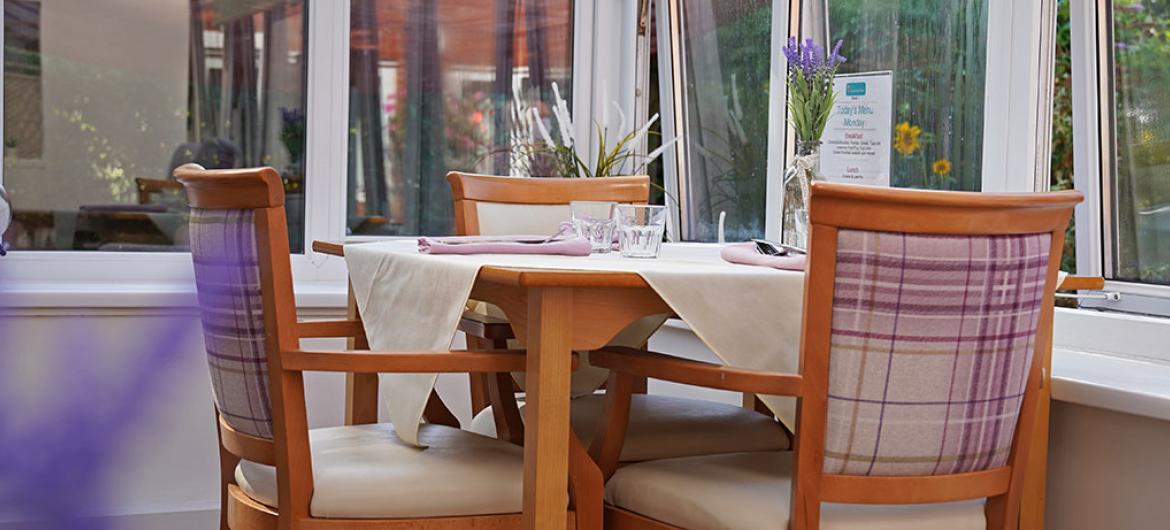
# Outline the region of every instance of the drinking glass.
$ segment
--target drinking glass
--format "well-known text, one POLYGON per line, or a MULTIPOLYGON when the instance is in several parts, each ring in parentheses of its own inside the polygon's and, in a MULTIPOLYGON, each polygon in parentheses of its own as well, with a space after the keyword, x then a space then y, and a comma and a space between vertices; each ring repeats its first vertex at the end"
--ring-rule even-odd
POLYGON ((572 223, 577 234, 590 242, 593 253, 609 253, 612 248, 615 227, 614 210, 616 203, 612 202, 590 201, 572 201, 570 205, 572 214, 572 223))
POLYGON ((617 205, 617 222, 619 237, 619 249, 622 257, 635 258, 658 258, 664 233, 667 214, 665 206, 653 205, 617 205))

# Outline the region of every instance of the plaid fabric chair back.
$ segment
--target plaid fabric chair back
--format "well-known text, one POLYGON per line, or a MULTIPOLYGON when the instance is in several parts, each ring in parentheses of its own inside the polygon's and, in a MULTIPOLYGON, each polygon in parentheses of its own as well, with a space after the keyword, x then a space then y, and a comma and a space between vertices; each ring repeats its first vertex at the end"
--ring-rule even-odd
POLYGON ((192 208, 190 219, 190 241, 207 355, 217 409, 224 420, 233 428, 246 434, 269 439, 273 436, 264 317, 255 217, 255 210, 241 209, 212 209, 192 208))
POLYGON ((824 470, 828 474, 879 476, 941 475, 985 470, 1005 465, 1010 454, 1035 345, 1049 259, 1051 233, 996 236, 946 236, 875 232, 843 229, 838 232, 837 257, 832 312, 824 470))

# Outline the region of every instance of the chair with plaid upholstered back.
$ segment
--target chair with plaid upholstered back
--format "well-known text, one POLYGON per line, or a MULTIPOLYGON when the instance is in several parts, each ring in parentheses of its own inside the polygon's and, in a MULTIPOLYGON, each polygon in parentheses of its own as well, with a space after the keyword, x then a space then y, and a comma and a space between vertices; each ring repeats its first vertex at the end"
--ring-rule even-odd
MULTIPOLYGON (((761 528, 761 520, 796 529, 831 528, 950 529, 1017 529, 1028 459, 1037 429, 1043 372, 1050 348, 1054 295, 1064 234, 1080 193, 996 194, 883 189, 818 182, 812 186, 810 213, 811 241, 805 291, 800 375, 751 373, 775 386, 775 393, 799 397, 795 454, 757 453, 634 464, 618 470, 606 488, 611 518, 631 528, 761 528)), ((724 373, 726 379, 740 376, 727 368, 654 357, 683 383, 701 373, 724 373)), ((602 351, 595 363, 622 373, 635 357, 655 356, 647 352, 602 351)))
MULTIPOLYGON (((523 449, 506 442, 431 422, 419 430, 420 441, 431 448, 424 452, 399 440, 391 424, 380 423, 309 429, 306 414, 303 372, 314 371, 369 374, 401 372, 505 373, 525 369, 524 353, 504 351, 394 352, 304 350, 301 339, 365 337, 360 320, 298 322, 293 294, 283 183, 273 168, 207 170, 192 164, 176 169, 176 178, 185 187, 191 211, 191 247, 218 420, 222 486, 221 529, 388 528, 448 529, 470 527, 521 528, 523 449)), ((600 499, 579 501, 573 512, 581 528, 600 518, 600 499)), ((577 491, 600 487, 599 478, 573 477, 577 491)))
MULTIPOLYGON (((650 182, 647 176, 628 176, 584 179, 578 178, 523 178, 467 174, 452 171, 448 176, 454 200, 457 232, 461 235, 480 235, 551 234, 572 215, 570 205, 572 201, 604 201, 620 203, 644 204, 649 200, 650 182)), ((634 384, 640 390, 633 400, 630 428, 622 452, 602 455, 600 459, 628 462, 717 453, 789 449, 790 443, 784 426, 773 418, 770 412, 762 414, 751 408, 710 401, 645 393, 646 382, 644 378, 634 384)), ((477 381, 473 376, 471 388, 475 417, 468 429, 482 434, 499 436, 520 442, 523 438, 520 411, 511 410, 512 381, 477 381), (489 401, 500 404, 484 408, 489 401)), ((588 445, 592 442, 604 412, 604 397, 593 393, 606 379, 607 371, 588 367, 588 353, 581 355, 582 365, 574 374, 571 422, 575 433, 588 445)), ((664 318, 650 317, 630 326, 612 341, 611 345, 644 345, 645 339, 657 329, 664 318)), ((475 337, 474 326, 460 324, 468 334, 469 345, 484 339, 475 337)), ((499 341, 496 346, 506 347, 507 341, 499 341)), ((465 322, 475 315, 466 315, 465 322)))

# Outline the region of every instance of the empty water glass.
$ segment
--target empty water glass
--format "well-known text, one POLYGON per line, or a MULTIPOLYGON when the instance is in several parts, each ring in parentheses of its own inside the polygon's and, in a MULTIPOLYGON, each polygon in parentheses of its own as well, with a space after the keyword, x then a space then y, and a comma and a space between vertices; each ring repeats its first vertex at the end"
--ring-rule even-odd
POLYGON ((617 221, 619 237, 619 249, 622 257, 637 258, 658 258, 665 230, 666 217, 667 211, 665 206, 643 205, 617 205, 617 221))
POLYGON ((614 216, 614 208, 617 204, 613 202, 589 201, 574 201, 570 203, 573 225, 578 236, 586 239, 590 242, 593 253, 607 253, 611 251, 613 242, 615 225, 614 216))

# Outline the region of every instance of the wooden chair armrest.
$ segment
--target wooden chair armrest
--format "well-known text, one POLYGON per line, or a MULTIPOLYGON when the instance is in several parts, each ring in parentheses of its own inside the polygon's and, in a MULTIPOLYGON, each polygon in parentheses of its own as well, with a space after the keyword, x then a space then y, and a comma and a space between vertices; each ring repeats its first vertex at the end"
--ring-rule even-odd
POLYGON ((616 372, 711 388, 756 394, 773 395, 800 396, 803 382, 801 375, 745 370, 681 358, 634 348, 610 346, 590 353, 590 364, 616 372))
POLYGON ((1064 291, 1073 290, 1103 290, 1105 286, 1105 279, 1101 277, 1080 276, 1068 275, 1064 280, 1056 289, 1064 291))
POLYGON ((465 311, 459 323, 458 330, 475 337, 479 337, 490 340, 505 340, 515 338, 510 322, 505 319, 470 311, 465 311))
POLYGON ((344 257, 344 244, 317 240, 313 240, 311 247, 315 252, 323 254, 344 257))
POLYGON ((362 322, 357 320, 334 320, 330 321, 314 321, 298 322, 297 327, 298 336, 303 339, 306 338, 348 338, 365 337, 365 331, 362 322))
MULTIPOLYGON (((290 350, 281 352, 281 363, 284 370, 293 371, 347 372, 356 373, 477 373, 522 372, 526 370, 526 354, 525 350, 489 351, 456 350, 445 352, 398 352, 290 350)), ((576 369, 580 361, 574 353, 571 366, 576 369)))

